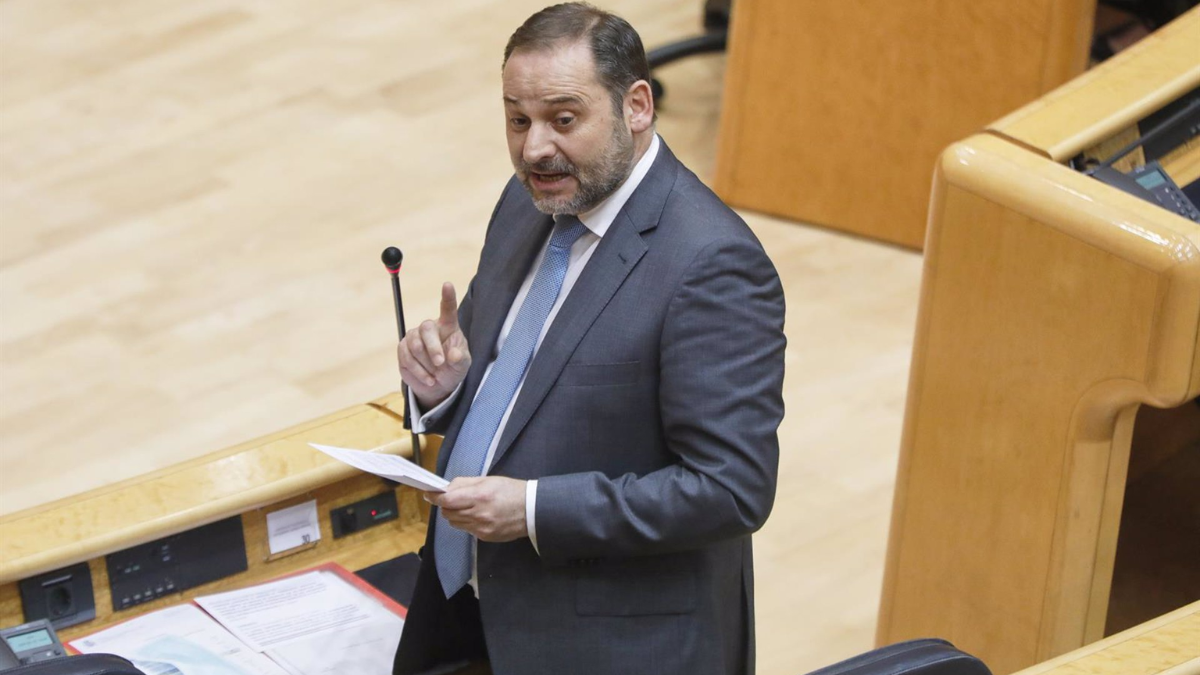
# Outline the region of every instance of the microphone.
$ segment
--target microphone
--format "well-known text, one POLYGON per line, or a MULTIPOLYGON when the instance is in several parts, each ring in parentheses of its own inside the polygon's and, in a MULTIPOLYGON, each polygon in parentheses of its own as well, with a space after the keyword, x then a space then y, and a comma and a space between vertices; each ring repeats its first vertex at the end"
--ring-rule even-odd
MULTIPOLYGON (((381 259, 391 277, 391 281, 399 340, 403 341, 407 332, 403 310, 401 289, 399 282, 399 273, 403 259, 403 254, 401 250, 393 246, 387 248, 382 252, 381 259)), ((402 393, 404 400, 403 428, 412 431, 409 390, 408 386, 402 383, 402 393)), ((421 452, 419 438, 414 431, 411 435, 413 458, 414 462, 421 466, 421 452)))

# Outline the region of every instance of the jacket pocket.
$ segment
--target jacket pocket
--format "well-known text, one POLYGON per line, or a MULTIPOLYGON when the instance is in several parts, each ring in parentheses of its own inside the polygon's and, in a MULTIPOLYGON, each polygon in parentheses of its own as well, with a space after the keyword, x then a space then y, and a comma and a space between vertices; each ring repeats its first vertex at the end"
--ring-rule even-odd
POLYGON ((631 616, 685 614, 691 613, 696 607, 696 579, 694 574, 686 573, 645 575, 583 575, 576 579, 576 611, 579 616, 631 616))
POLYGON ((557 381, 557 386, 615 386, 632 384, 638 381, 640 373, 640 361, 599 364, 569 364, 564 367, 557 381))

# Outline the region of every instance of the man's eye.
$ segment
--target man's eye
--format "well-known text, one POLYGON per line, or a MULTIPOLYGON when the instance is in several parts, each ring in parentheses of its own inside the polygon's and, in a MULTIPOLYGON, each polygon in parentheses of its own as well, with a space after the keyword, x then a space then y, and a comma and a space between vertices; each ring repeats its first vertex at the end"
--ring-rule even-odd
POLYGON ((561 116, 556 119, 556 123, 560 126, 568 126, 573 122, 574 118, 569 116, 561 116))
POLYGON ((524 118, 510 118, 510 123, 513 127, 518 128, 522 128, 529 122, 524 118))

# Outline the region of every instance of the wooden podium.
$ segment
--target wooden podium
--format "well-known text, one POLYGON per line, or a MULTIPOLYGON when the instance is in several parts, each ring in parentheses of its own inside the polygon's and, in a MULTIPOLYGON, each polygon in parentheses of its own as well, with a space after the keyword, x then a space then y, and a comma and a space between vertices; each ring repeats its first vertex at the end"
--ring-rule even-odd
POLYGON ((739 0, 734 5, 714 183, 715 189, 728 204, 917 248, 923 245, 931 172, 941 150, 998 117, 1028 103, 1085 70, 1096 0, 974 0, 967 2, 848 0, 827 3, 814 0, 739 0))
MULTIPOLYGON (((195 596, 243 587, 332 561, 354 571, 418 550, 424 542, 429 507, 415 490, 391 484, 332 459, 306 445, 311 442, 411 456, 411 444, 402 422, 403 398, 397 394, 346 409, 277 433, 121 483, 0 518, 0 626, 18 625, 26 620, 18 582, 79 563, 88 565, 96 617, 58 631, 64 642, 144 613, 184 602, 195 596), (117 599, 110 596, 106 555, 231 518, 240 520, 247 564, 245 571, 179 592, 169 593, 127 609, 116 609, 117 599), (267 513, 311 500, 316 500, 321 538, 311 545, 273 556, 268 549, 267 513), (388 492, 396 492, 397 518, 351 534, 335 538, 329 510, 388 492)), ((435 466, 439 439, 426 436, 421 459, 427 468, 435 466)))
MULTIPOLYGON (((1200 84, 1200 10, 1194 10, 1129 51, 945 151, 934 176, 920 305, 877 638, 880 644, 929 634, 947 638, 1003 675, 1100 639, 1111 630, 1110 601, 1118 557, 1136 561, 1138 549, 1127 536, 1171 521, 1175 538, 1184 582, 1164 592, 1174 608, 1200 598, 1200 491, 1183 477, 1200 475, 1200 410, 1191 401, 1200 394, 1200 225, 1069 169, 1064 162, 1110 139, 1200 84), (1132 463, 1179 487, 1147 522, 1121 525, 1132 463), (1153 434, 1136 421, 1142 405, 1174 410, 1175 432, 1153 434), (1130 448, 1138 431, 1163 440, 1145 453, 1130 448)), ((1179 185, 1200 177, 1200 143, 1194 141, 1160 160, 1179 185)), ((1168 574, 1166 564, 1129 573, 1142 578, 1168 574)))

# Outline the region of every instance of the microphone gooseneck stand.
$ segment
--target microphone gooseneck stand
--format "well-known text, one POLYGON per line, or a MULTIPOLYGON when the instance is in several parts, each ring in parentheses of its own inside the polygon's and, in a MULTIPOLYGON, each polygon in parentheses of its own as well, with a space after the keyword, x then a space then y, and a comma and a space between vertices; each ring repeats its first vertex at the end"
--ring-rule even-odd
MULTIPOLYGON (((403 341, 407 332, 406 330, 399 279, 399 271, 402 264, 403 254, 397 247, 388 247, 383 252, 381 258, 390 275, 393 294, 399 341, 403 341)), ((417 465, 422 465, 420 441, 418 434, 412 431, 410 400, 408 386, 402 383, 402 393, 404 401, 403 427, 411 432, 412 458, 417 465)))

